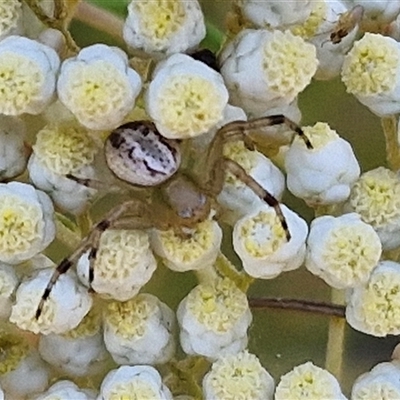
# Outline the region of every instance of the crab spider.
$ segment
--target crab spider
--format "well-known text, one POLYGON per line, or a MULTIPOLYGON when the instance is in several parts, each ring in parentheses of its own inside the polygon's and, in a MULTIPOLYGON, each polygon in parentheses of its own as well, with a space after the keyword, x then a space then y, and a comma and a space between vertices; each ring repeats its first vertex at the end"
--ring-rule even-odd
MULTIPOLYGON (((178 234, 184 237, 188 235, 187 228, 193 228, 200 222, 208 218, 216 198, 223 188, 225 173, 228 171, 245 184, 258 196, 274 209, 289 241, 290 233, 278 201, 252 178, 238 163, 223 156, 223 145, 230 141, 242 140, 250 150, 254 147, 248 132, 255 130, 261 131, 268 126, 284 124, 303 139, 307 147, 311 149, 312 145, 299 126, 282 115, 278 115, 246 121, 234 121, 219 129, 209 146, 206 157, 206 170, 198 180, 179 170, 181 159, 178 140, 167 139, 160 135, 153 123, 149 121, 136 121, 125 124, 114 130, 107 139, 105 146, 105 157, 109 168, 118 178, 133 185, 156 188, 151 197, 135 197, 112 208, 101 221, 94 225, 93 229, 70 256, 62 260, 55 270, 41 298, 36 313, 36 320, 40 317, 44 305, 60 275, 68 271, 83 253, 89 250, 89 286, 94 280, 94 265, 101 235, 108 229, 141 229, 156 228, 160 230, 172 229, 178 234)), ((68 175, 67 177, 89 187, 99 187, 98 182, 68 175)))

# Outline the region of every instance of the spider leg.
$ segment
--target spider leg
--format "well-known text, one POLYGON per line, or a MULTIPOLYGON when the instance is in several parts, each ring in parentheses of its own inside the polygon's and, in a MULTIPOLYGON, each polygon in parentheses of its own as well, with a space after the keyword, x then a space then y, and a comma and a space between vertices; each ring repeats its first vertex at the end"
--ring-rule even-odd
POLYGON ((224 169, 228 170, 232 174, 246 185, 262 200, 270 206, 274 208, 276 214, 285 233, 287 241, 290 241, 291 237, 288 227, 286 219, 284 216, 278 200, 273 196, 266 190, 253 178, 243 169, 239 164, 232 160, 227 158, 223 158, 223 163, 224 169))
POLYGON ((43 307, 60 275, 61 275, 67 272, 83 253, 90 249, 89 258, 90 263, 89 274, 89 285, 93 280, 94 274, 93 267, 97 252, 98 244, 102 233, 107 230, 117 225, 117 221, 121 216, 124 213, 128 211, 137 215, 146 215, 146 203, 136 199, 127 201, 111 209, 104 219, 97 223, 87 237, 83 239, 81 243, 75 251, 70 256, 63 259, 56 268, 53 273, 43 293, 36 311, 35 318, 38 319, 42 313, 43 307))
POLYGON ((270 126, 283 124, 300 136, 305 143, 308 149, 314 149, 310 141, 303 131, 300 126, 285 116, 280 114, 271 116, 263 117, 247 121, 236 121, 229 123, 221 128, 217 133, 217 135, 221 135, 225 137, 225 141, 230 140, 230 135, 234 136, 234 132, 242 132, 243 135, 247 136, 250 131, 257 130, 262 130, 262 129, 270 126))

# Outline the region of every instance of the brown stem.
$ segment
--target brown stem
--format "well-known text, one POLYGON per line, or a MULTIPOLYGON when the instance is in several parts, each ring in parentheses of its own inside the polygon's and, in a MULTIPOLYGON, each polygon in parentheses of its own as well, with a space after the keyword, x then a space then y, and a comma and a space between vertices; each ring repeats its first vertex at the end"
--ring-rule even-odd
POLYGON ((346 317, 345 316, 345 307, 340 305, 336 305, 329 303, 295 299, 270 298, 266 298, 249 298, 249 304, 252 309, 274 308, 292 310, 297 311, 308 312, 330 316, 334 316, 342 318, 346 317))

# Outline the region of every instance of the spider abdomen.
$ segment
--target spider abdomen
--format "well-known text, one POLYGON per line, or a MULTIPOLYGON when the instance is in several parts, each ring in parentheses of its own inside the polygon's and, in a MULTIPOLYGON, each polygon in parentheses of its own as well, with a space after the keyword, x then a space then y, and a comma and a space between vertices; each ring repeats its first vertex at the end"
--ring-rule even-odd
POLYGON ((181 159, 179 144, 176 140, 167 139, 160 135, 153 123, 149 121, 134 121, 123 125, 112 131, 105 144, 105 155, 108 166, 117 177, 131 184, 145 186, 155 186, 165 181, 173 175, 178 169, 180 165, 181 159))

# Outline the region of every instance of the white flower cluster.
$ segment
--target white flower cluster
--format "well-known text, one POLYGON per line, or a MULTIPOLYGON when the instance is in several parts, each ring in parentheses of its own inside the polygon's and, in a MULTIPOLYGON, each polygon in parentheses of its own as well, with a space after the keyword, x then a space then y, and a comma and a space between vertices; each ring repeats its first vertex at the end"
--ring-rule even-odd
MULTIPOLYGON (((87 10, 97 13, 89 22, 97 26, 115 20, 87 2, 3 0, 0 5, 0 322, 0 398, 48 400, 61 399, 185 399, 228 400, 345 399, 337 380, 327 371, 307 361, 281 377, 278 385, 257 356, 248 351, 250 327, 253 319, 246 291, 254 279, 272 279, 303 266, 334 289, 346 290, 346 320, 355 330, 378 337, 400 334, 400 189, 398 163, 388 160, 393 170, 381 167, 363 173, 350 143, 324 122, 301 128, 301 94, 313 79, 329 80, 339 75, 348 92, 386 122, 400 112, 400 44, 395 35, 399 24, 400 1, 305 0, 281 1, 236 0, 226 19, 227 37, 215 58, 200 45, 207 33, 202 7, 211 7, 211 3, 194 0, 129 0, 126 19, 117 29, 129 52, 99 43, 79 49, 68 27, 76 12, 79 20, 87 10), (302 200, 319 215, 309 223, 281 202, 288 194, 302 200), (114 174, 116 178, 135 175, 137 186, 121 182, 119 194, 101 178, 114 174), (140 127, 133 138, 120 132, 131 122, 140 127), (147 188, 145 178, 162 176, 161 184, 147 188), (104 199, 91 207, 93 201, 104 186, 104 199), (81 388, 75 382, 90 382, 93 390, 81 388), (186 276, 198 278, 189 291, 186 276), (115 159, 116 169, 110 170, 110 148, 115 159), (238 260, 235 266, 221 251, 238 260), (63 257, 57 267, 51 260, 63 257), (173 160, 172 174, 165 173, 173 160), (124 163, 123 175, 117 168, 124 163)), ((351 399, 395 399, 400 397, 400 365, 397 359, 378 365, 356 380, 351 399)), ((393 154, 398 143, 387 144, 388 157, 393 154)))

